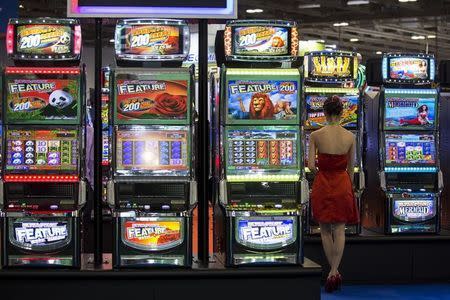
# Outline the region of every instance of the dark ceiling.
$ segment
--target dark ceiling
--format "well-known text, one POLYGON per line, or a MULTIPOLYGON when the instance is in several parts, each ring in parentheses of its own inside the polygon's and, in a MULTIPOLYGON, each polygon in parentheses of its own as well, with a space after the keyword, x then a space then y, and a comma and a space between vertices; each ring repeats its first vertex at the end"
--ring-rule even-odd
MULTIPOLYGON (((305 40, 324 40, 327 45, 335 45, 340 49, 359 51, 365 58, 375 56, 377 51, 429 52, 435 54, 440 59, 450 59, 450 0, 418 0, 414 2, 401 2, 397 0, 370 0, 370 4, 358 5, 347 5, 347 0, 239 0, 239 19, 284 19, 299 21, 301 38, 305 40), (247 13, 247 9, 263 9, 262 13, 247 13), (332 24, 345 22, 349 25, 337 27, 332 24), (321 7, 305 8, 304 5, 316 5, 321 7)), ((22 7, 18 14, 23 17, 54 16, 66 16, 66 0, 18 0, 22 7)), ((93 42, 93 20, 83 20, 84 28, 84 41, 93 42)), ((105 41, 111 39, 115 20, 107 18, 104 22, 105 34, 105 41)))

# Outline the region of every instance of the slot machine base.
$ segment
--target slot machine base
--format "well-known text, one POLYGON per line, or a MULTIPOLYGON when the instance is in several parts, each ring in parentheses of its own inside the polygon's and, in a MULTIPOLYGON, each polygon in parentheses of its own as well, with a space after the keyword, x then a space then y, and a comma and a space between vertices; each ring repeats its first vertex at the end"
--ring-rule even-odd
POLYGON ((114 213, 114 245, 113 262, 114 268, 143 268, 166 267, 190 267, 192 264, 192 249, 191 245, 192 229, 192 216, 191 212, 173 213, 145 213, 137 211, 123 211, 114 213))
POLYGON ((227 211, 226 222, 226 252, 225 265, 230 266, 285 265, 299 265, 303 264, 303 253, 302 249, 303 245, 302 214, 298 211, 294 210, 289 212, 276 213, 273 211, 268 212, 260 211, 227 211))
POLYGON ((80 268, 80 219, 77 211, 71 212, 35 212, 31 213, 23 212, 5 212, 2 221, 2 264, 4 268, 80 268))

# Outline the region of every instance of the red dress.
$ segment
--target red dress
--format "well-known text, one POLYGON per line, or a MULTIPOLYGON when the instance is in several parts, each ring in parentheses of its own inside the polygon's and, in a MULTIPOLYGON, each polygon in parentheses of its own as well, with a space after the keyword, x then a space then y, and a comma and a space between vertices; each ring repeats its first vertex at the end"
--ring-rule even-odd
POLYGON ((320 223, 339 223, 354 224, 359 222, 359 214, 349 175, 346 170, 347 166, 347 155, 322 154, 318 153, 318 172, 313 182, 311 197, 313 218, 320 223))

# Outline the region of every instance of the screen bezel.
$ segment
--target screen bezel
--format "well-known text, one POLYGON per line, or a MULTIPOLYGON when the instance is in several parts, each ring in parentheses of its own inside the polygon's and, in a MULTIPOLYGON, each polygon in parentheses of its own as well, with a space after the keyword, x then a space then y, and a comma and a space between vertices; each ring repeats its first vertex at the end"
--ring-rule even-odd
POLYGON ((117 177, 145 176, 166 177, 187 177, 191 175, 192 161, 192 145, 191 141, 192 137, 192 133, 189 126, 176 126, 141 125, 121 125, 119 126, 114 126, 112 152, 112 157, 115 157, 111 161, 113 168, 114 176, 117 177), (136 171, 124 169, 118 169, 118 163, 117 161, 119 156, 117 151, 118 135, 118 131, 166 131, 175 130, 179 131, 185 130, 187 134, 186 138, 187 146, 187 155, 186 170, 166 170, 162 171, 154 170, 142 170, 136 171))
POLYGON ((393 83, 416 84, 423 84, 430 83, 435 81, 436 72, 435 67, 435 59, 434 55, 424 54, 415 54, 405 53, 399 54, 392 53, 388 53, 383 56, 382 64, 383 82, 388 83, 393 83), (392 58, 410 58, 427 59, 427 67, 428 77, 425 79, 415 79, 411 80, 407 79, 395 79, 390 77, 390 63, 392 58))
POLYGON ((224 159, 225 166, 224 170, 226 175, 254 175, 258 174, 263 175, 297 175, 301 174, 301 168, 303 161, 301 161, 303 158, 303 150, 301 144, 301 133, 300 129, 296 126, 233 126, 225 128, 225 143, 224 147, 225 157, 225 161, 224 159), (277 168, 269 168, 253 170, 246 169, 240 170, 230 170, 229 159, 229 149, 230 145, 229 132, 233 130, 244 131, 251 131, 255 130, 264 131, 296 131, 297 137, 296 144, 297 150, 296 157, 297 161, 295 166, 291 167, 281 166, 281 165, 277 168))
POLYGON ((50 61, 54 60, 59 61, 77 61, 81 59, 81 55, 82 47, 80 47, 80 54, 74 54, 75 48, 76 31, 75 27, 80 25, 79 21, 75 19, 64 19, 42 18, 38 19, 10 19, 8 24, 13 27, 13 53, 8 55, 14 60, 17 61, 34 61, 39 60, 50 61), (71 32, 71 41, 70 46, 71 52, 67 54, 47 54, 25 53, 18 52, 17 46, 18 40, 17 33, 18 35, 18 27, 30 25, 40 26, 44 25, 65 26, 70 28, 71 32))
POLYGON ((156 19, 152 20, 146 19, 131 19, 127 20, 119 20, 116 25, 114 42, 115 46, 115 55, 117 60, 122 61, 182 61, 189 55, 190 45, 190 36, 189 27, 185 21, 181 20, 156 19), (179 31, 179 53, 175 54, 163 54, 165 55, 157 54, 132 54, 124 53, 125 47, 124 45, 126 28, 131 28, 135 26, 168 26, 177 27, 179 31))
POLYGON ((383 136, 383 147, 381 150, 383 161, 384 167, 430 167, 437 166, 438 164, 438 147, 435 133, 430 131, 426 132, 421 132, 418 134, 416 134, 412 132, 404 131, 400 132, 386 131, 383 136), (412 163, 407 164, 393 163, 387 163, 387 155, 386 151, 387 139, 387 135, 414 135, 418 136, 425 135, 429 135, 433 136, 434 140, 433 142, 434 146, 434 150, 435 156, 434 158, 435 162, 431 164, 419 163, 412 164, 412 163))
POLYGON ((305 53, 304 60, 304 75, 306 81, 321 82, 325 82, 329 83, 336 82, 343 82, 356 81, 357 77, 357 72, 359 64, 358 58, 356 53, 352 52, 338 51, 314 51, 305 53), (313 58, 317 56, 336 57, 348 57, 351 59, 350 68, 351 74, 345 77, 325 76, 318 76, 312 74, 313 64, 313 58))
POLYGON ((3 173, 6 175, 21 175, 25 174, 27 175, 31 174, 42 175, 79 175, 81 170, 81 164, 82 156, 81 158, 82 137, 82 133, 80 128, 72 126, 56 126, 52 128, 40 126, 7 126, 5 131, 4 138, 4 142, 5 146, 3 150, 3 153, 5 161, 3 165, 3 173), (75 130, 77 135, 76 139, 77 143, 77 164, 75 170, 38 170, 40 169, 32 170, 8 170, 6 160, 7 162, 7 152, 8 150, 6 145, 8 140, 7 137, 7 133, 11 131, 53 131, 58 130, 75 130))

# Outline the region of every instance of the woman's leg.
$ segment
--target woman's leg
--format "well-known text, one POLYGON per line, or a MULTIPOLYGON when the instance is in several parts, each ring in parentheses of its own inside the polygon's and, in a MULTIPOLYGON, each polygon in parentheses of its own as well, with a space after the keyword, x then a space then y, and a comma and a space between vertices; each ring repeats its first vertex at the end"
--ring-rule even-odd
POLYGON ((333 257, 331 265, 331 272, 330 270, 331 275, 334 275, 338 273, 338 269, 343 255, 345 244, 345 224, 343 223, 333 224, 333 242, 334 240, 333 247, 334 245, 333 252, 333 257))
MULTIPOLYGON (((331 224, 324 223, 320 223, 320 230, 323 248, 325 253, 325 255, 330 266, 331 268, 334 261, 334 246, 332 232, 332 228, 331 224)), ((330 272, 329 276, 334 274, 330 272)))

